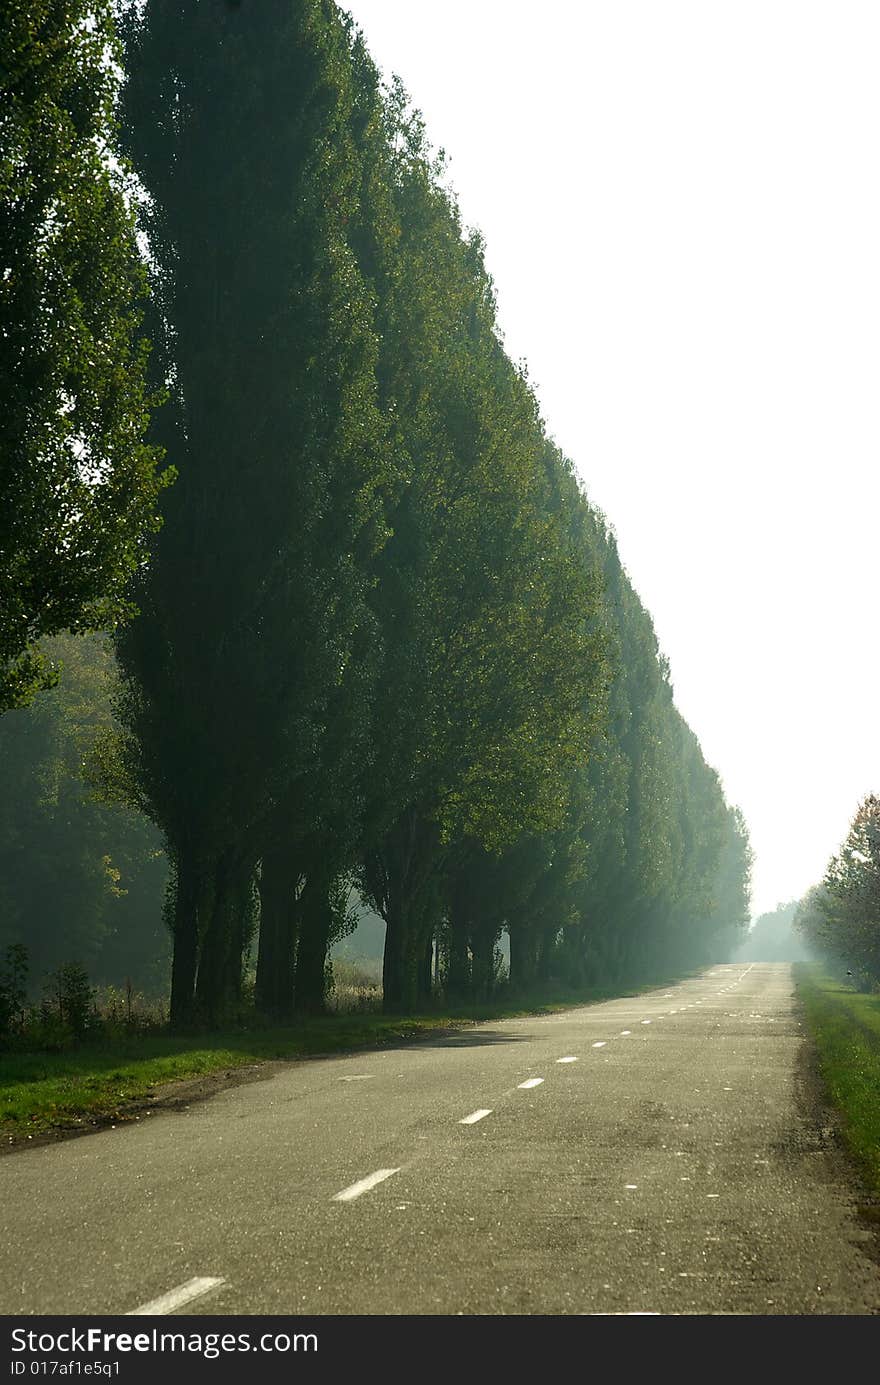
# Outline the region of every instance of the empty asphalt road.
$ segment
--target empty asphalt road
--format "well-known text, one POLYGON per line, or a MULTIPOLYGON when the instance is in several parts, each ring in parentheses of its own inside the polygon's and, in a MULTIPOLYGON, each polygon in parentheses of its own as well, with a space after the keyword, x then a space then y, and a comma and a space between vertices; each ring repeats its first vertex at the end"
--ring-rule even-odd
POLYGON ((880 1312, 880 1271, 855 1210, 856 1197, 814 1094, 787 965, 729 965, 665 989, 549 1016, 488 1023, 448 1037, 383 1051, 295 1063, 186 1109, 74 1140, 11 1154, 0 1160, 0 1313, 9 1314, 110 1314, 171 1311, 202 1314, 866 1314, 880 1312))

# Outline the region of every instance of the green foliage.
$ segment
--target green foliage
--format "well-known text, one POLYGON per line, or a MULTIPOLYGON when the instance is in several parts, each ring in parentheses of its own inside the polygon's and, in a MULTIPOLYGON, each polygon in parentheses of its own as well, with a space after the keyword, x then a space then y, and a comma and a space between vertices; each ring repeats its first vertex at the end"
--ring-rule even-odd
POLYGON ((40 638, 67 630, 104 629, 130 610, 123 588, 143 553, 144 537, 156 526, 156 496, 170 473, 157 474, 158 451, 143 441, 151 399, 145 383, 145 343, 135 340, 145 282, 125 193, 125 170, 115 158, 113 107, 118 82, 110 0, 38 0, 32 4, 6 6, 0 33, 0 577, 0 710, 26 704, 38 689, 54 682, 55 669, 40 638))
POLYGON ((77 1041, 84 1038, 92 1023, 94 993, 85 968, 78 962, 66 962, 48 976, 44 984, 44 1000, 41 1009, 43 1021, 50 1023, 57 1020, 60 1033, 67 1029, 77 1041))
POLYGON ((801 902, 795 917, 795 926, 813 949, 834 965, 850 971, 864 989, 880 987, 880 798, 869 794, 860 805, 840 850, 829 863, 822 883, 810 890, 801 902))

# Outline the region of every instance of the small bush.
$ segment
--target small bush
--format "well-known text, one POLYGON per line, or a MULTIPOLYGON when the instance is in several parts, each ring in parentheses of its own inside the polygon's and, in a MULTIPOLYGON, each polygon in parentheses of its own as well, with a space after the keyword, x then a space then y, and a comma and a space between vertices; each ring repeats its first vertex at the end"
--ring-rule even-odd
POLYGON ((49 975, 44 986, 43 1018, 47 1021, 55 1017, 62 1026, 66 1026, 77 1040, 84 1038, 95 1020, 94 1005, 94 992, 84 967, 76 962, 67 962, 49 975))

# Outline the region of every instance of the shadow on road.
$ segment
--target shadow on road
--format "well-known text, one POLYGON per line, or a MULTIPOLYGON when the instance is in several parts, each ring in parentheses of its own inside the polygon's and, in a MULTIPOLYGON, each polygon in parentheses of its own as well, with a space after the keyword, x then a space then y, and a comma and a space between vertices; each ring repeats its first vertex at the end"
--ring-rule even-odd
POLYGON ((444 1038, 433 1040, 422 1037, 419 1042, 421 1047, 465 1047, 520 1043, 528 1040, 534 1036, 527 1035, 515 1035, 493 1031, 480 1030, 476 1033, 460 1033, 444 1038))

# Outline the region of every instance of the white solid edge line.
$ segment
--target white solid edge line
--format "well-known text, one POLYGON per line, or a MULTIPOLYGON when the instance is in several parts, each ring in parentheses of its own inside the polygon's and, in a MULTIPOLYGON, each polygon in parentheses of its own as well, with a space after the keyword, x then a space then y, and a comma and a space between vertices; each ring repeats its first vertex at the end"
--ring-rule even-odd
POLYGON ((519 1089, 528 1089, 533 1088, 543 1083, 544 1079, 541 1077, 533 1077, 517 1085, 519 1089))
POLYGON ((492 1113, 492 1108, 486 1109, 479 1109, 459 1121, 458 1123, 468 1125, 474 1124, 492 1113))
POLYGON ((182 1284, 163 1295, 129 1312, 126 1316, 164 1315, 205 1294, 214 1288, 226 1282, 223 1277, 196 1277, 182 1284))
POLYGON ((376 1186, 399 1171, 399 1167, 379 1170, 350 1186, 344 1189, 333 1197, 333 1201, 347 1202, 355 1199, 376 1186))

